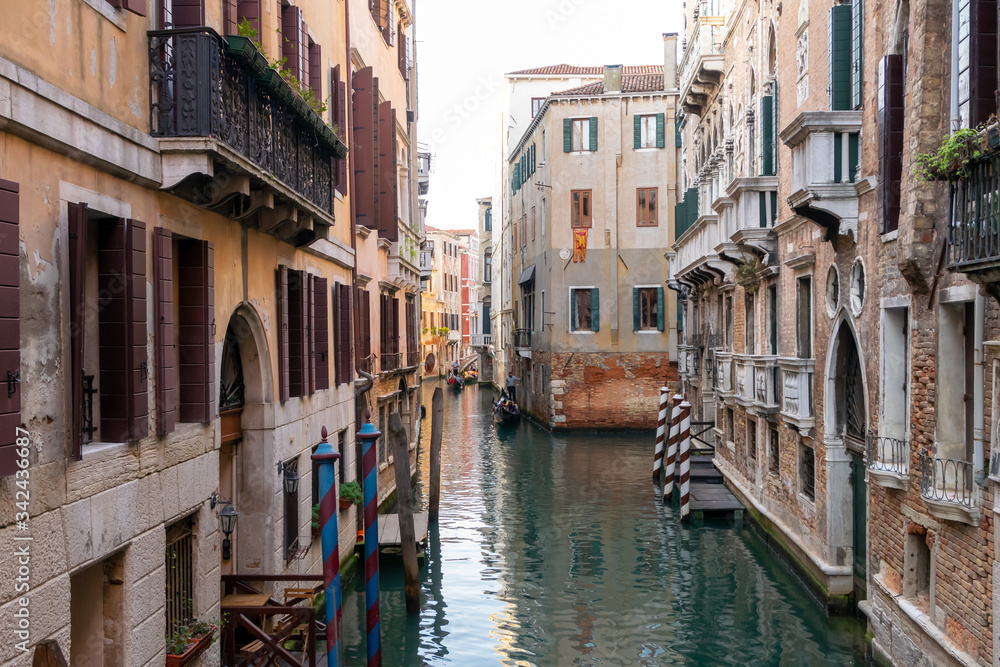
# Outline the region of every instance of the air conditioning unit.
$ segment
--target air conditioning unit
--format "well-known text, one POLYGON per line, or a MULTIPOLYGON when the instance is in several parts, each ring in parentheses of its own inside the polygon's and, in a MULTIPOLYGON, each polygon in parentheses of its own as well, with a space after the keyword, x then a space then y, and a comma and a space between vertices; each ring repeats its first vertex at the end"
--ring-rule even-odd
POLYGON ((989 472, 989 477, 995 481, 1000 482, 1000 450, 995 449, 991 453, 989 472))

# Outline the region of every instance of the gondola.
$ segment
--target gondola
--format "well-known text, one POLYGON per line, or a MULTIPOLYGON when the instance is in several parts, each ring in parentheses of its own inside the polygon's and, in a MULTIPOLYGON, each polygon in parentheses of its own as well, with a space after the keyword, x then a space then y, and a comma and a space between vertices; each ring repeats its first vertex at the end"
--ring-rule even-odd
POLYGON ((518 406, 512 401, 503 396, 494 404, 493 417, 495 424, 504 424, 517 422, 520 418, 520 412, 518 406))
POLYGON ((453 374, 448 377, 447 382, 450 388, 460 391, 464 388, 464 381, 461 376, 453 374))

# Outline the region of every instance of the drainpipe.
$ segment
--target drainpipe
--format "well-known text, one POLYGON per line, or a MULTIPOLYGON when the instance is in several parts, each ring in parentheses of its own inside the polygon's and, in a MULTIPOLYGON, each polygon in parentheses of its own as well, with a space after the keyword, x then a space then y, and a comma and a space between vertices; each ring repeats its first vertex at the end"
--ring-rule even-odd
MULTIPOLYGON (((353 77, 351 53, 351 43, 350 0, 345 3, 345 38, 346 52, 345 91, 347 95, 345 100, 346 126, 342 130, 346 137, 345 142, 348 147, 348 167, 346 177, 348 178, 349 218, 351 248, 354 253, 354 263, 351 270, 352 305, 357 298, 357 266, 358 262, 356 228, 355 179, 349 174, 352 168, 351 155, 353 131, 353 114, 351 101, 353 86, 353 77)), ((366 379, 355 379, 355 410, 357 416, 357 400, 373 386, 373 376, 357 368, 357 373, 366 379)), ((350 348, 352 363, 356 360, 356 348, 357 342, 352 334, 350 348)), ((362 424, 358 423, 359 429, 362 424)))
MULTIPOLYGON (((973 387, 985 387, 984 370, 984 351, 983 346, 984 336, 986 305, 985 297, 977 292, 974 308, 975 317, 974 348, 974 374, 973 387)), ((984 411, 983 400, 976 400, 974 404, 974 423, 973 427, 974 449, 974 477, 976 482, 982 486, 986 486, 986 482, 984 450, 984 411)))
POLYGON ((951 61, 950 68, 951 72, 950 89, 950 131, 955 131, 960 127, 959 100, 958 61, 960 11, 958 2, 952 2, 951 41, 951 61))

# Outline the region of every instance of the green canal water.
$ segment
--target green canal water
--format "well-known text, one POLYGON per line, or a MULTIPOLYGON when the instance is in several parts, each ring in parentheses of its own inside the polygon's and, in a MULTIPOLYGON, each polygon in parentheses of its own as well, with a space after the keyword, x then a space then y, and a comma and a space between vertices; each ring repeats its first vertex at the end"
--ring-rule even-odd
MULTIPOLYGON (((751 529, 722 522, 682 528, 675 507, 664 507, 650 478, 653 436, 631 433, 554 435, 527 422, 498 429, 491 422, 492 389, 470 387, 460 394, 446 388, 440 522, 430 533, 427 562, 422 569, 422 603, 420 615, 406 616, 400 564, 390 556, 381 558, 381 628, 383 663, 388 666, 435 665, 865 665, 863 626, 853 619, 831 618, 751 529)), ((365 665, 363 571, 345 589, 343 621, 346 665, 365 665)), ((430 401, 435 383, 425 383, 423 390, 427 410, 419 458, 417 508, 424 509, 429 462, 430 401)))

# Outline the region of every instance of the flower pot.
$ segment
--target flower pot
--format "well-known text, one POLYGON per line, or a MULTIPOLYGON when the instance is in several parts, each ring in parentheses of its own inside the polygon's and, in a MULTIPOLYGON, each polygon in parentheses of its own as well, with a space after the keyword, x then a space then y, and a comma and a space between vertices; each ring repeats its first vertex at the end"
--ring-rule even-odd
POLYGON ((252 75, 257 78, 263 77, 269 68, 267 59, 260 52, 252 40, 248 37, 237 35, 229 35, 227 38, 226 52, 242 61, 250 70, 252 75))
POLYGON ((340 496, 339 501, 339 506, 341 510, 346 510, 350 508, 353 504, 351 500, 340 496))
POLYGON ((166 659, 166 667, 182 667, 191 662, 202 653, 211 645, 213 638, 213 633, 209 633, 190 643, 184 653, 179 655, 167 654, 166 659))
POLYGON ((987 128, 986 132, 987 140, 989 148, 995 150, 1000 148, 1000 127, 994 125, 987 128))

